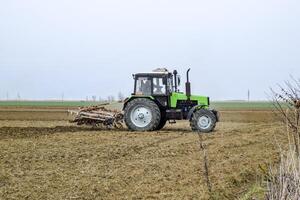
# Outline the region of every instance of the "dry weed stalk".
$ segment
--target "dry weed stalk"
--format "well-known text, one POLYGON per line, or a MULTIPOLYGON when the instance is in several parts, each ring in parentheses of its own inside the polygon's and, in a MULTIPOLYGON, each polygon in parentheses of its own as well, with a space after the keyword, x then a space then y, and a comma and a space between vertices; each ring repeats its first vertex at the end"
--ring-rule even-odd
POLYGON ((278 168, 274 170, 270 168, 269 176, 269 180, 267 183, 267 189, 266 200, 300 200, 300 161, 299 157, 295 152, 295 150, 291 148, 288 152, 282 153, 280 157, 280 163, 278 168))
POLYGON ((207 187, 210 194, 212 194, 212 187, 209 176, 209 170, 208 159, 206 146, 205 146, 203 138, 203 133, 198 133, 199 139, 200 150, 202 151, 203 155, 204 167, 203 165, 204 169, 204 175, 206 182, 207 187))
POLYGON ((277 111, 276 113, 282 120, 286 124, 287 128, 286 132, 289 143, 289 150, 286 152, 280 149, 280 160, 279 167, 275 169, 270 168, 269 173, 267 184, 267 189, 266 200, 300 200, 300 158, 299 149, 300 135, 299 131, 300 111, 300 79, 296 80, 297 79, 292 78, 292 82, 285 81, 285 87, 278 85, 280 89, 280 92, 276 92, 273 90, 271 90, 273 94, 273 104, 277 111))

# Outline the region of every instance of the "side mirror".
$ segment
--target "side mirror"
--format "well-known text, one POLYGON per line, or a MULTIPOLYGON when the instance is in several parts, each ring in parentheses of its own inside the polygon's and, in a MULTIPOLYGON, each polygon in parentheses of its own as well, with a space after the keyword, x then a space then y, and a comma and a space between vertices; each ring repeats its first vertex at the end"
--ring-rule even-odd
POLYGON ((178 74, 177 77, 177 81, 179 87, 181 84, 181 78, 178 74))
POLYGON ((167 85, 168 82, 167 79, 163 79, 163 84, 166 85, 167 85))

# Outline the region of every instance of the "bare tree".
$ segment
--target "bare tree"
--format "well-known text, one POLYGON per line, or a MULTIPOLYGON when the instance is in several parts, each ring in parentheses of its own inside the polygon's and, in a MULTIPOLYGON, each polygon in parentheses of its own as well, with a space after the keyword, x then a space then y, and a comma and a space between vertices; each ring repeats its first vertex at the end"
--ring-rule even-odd
POLYGON ((97 98, 98 97, 94 95, 93 97, 92 95, 93 102, 95 102, 97 98))
POLYGON ((107 102, 111 102, 115 101, 115 99, 113 95, 109 95, 111 96, 108 96, 107 100, 109 101, 107 102))
POLYGON ((271 167, 268 174, 266 199, 269 200, 300 200, 300 162, 299 149, 300 135, 299 131, 300 109, 300 79, 294 79, 293 76, 291 81, 286 81, 283 86, 278 84, 279 92, 274 91, 276 90, 271 89, 272 93, 273 104, 276 109, 276 113, 282 120, 287 128, 286 132, 289 143, 289 149, 286 151, 280 148, 280 159, 279 166, 275 168, 271 167))
POLYGON ((123 101, 125 98, 122 92, 119 92, 118 95, 118 99, 119 101, 123 101))
POLYGON ((300 118, 300 79, 296 79, 292 77, 292 81, 285 81, 284 85, 280 85, 278 84, 279 91, 278 92, 272 89, 271 88, 273 104, 277 112, 275 112, 287 126, 287 127, 291 129, 291 131, 287 131, 288 134, 292 134, 293 143, 295 146, 295 150, 298 156, 299 156, 299 150, 300 134, 299 130, 300 118))

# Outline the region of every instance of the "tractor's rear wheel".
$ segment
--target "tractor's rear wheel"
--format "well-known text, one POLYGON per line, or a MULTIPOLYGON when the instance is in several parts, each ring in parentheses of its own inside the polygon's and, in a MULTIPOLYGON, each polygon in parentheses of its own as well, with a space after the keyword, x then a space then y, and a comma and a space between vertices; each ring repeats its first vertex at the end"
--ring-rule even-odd
POLYGON ((124 110, 124 117, 125 123, 130 130, 135 131, 153 131, 157 129, 160 123, 161 119, 161 113, 159 108, 157 104, 149 99, 143 98, 138 98, 133 100, 128 103, 124 110))
POLYGON ((159 124, 157 128, 156 129, 156 130, 160 130, 163 129, 163 128, 166 124, 167 120, 165 111, 161 111, 161 119, 159 124))
POLYGON ((202 109, 198 110, 194 113, 192 118, 190 122, 191 127, 193 131, 208 133, 213 131, 216 125, 217 120, 215 115, 212 111, 205 109, 202 109))

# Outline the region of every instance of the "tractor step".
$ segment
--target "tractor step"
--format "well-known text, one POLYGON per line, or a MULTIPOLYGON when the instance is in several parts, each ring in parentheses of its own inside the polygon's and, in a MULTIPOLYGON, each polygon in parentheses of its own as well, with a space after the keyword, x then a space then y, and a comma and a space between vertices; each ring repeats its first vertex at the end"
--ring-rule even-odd
POLYGON ((182 120, 183 118, 183 114, 181 109, 169 109, 171 110, 166 110, 166 115, 167 119, 174 120, 182 120))

